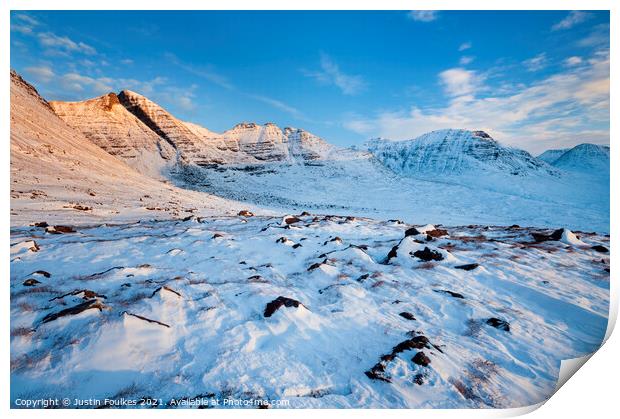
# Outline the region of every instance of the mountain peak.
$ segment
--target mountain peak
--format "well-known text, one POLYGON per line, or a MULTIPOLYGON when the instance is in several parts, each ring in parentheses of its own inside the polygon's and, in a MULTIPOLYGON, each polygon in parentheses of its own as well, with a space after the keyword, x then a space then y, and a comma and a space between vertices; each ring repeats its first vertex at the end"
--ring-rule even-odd
POLYGON ((542 172, 553 173, 552 169, 525 151, 506 147, 500 144, 484 131, 479 130, 473 131, 462 129, 441 129, 424 134, 412 140, 400 141, 393 141, 381 139, 374 139, 367 142, 365 146, 378 160, 393 170, 409 174, 422 173, 447 174, 458 174, 488 172, 507 172, 513 175, 525 175, 535 172, 542 172))

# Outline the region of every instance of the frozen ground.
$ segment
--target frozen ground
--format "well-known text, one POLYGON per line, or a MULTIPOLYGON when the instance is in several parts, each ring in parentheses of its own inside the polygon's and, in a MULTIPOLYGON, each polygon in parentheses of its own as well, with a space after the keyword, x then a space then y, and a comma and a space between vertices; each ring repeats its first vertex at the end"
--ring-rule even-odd
POLYGON ((152 398, 171 408, 180 398, 205 397, 288 399, 291 407, 511 407, 534 404, 548 397, 555 386, 560 360, 579 356, 596 350, 606 331, 609 296, 609 257, 591 246, 609 246, 609 236, 564 232, 559 241, 534 242, 531 229, 471 226, 447 229, 447 235, 431 226, 418 227, 420 234, 404 237, 408 224, 347 217, 306 215, 288 219, 261 217, 226 217, 86 227, 62 234, 51 234, 36 226, 11 230, 11 397, 152 398))
POLYGON ((578 229, 609 233, 609 177, 558 171, 554 174, 538 173, 526 176, 514 176, 492 172, 472 174, 404 176, 393 172, 368 155, 342 150, 338 159, 298 164, 267 164, 259 166, 221 166, 217 168, 191 168, 175 175, 175 182, 180 186, 281 211, 308 211, 363 216, 385 220, 397 218, 412 223, 442 223, 446 225, 480 224, 491 225, 505 225, 518 224, 522 226, 578 229))

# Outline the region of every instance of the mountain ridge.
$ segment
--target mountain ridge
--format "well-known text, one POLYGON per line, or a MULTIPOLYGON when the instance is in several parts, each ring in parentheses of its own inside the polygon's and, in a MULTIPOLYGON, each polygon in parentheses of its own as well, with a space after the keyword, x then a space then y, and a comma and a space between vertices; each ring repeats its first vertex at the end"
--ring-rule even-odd
POLYGON ((490 172, 524 176, 535 174, 556 174, 556 170, 544 162, 534 157, 524 150, 503 146, 484 131, 478 130, 474 131, 462 129, 443 129, 429 132, 413 139, 401 141, 394 141, 383 139, 372 139, 365 143, 364 147, 375 156, 378 160, 391 169, 401 174, 421 174, 464 175, 482 171, 484 173, 490 172))
POLYGON ((290 162, 320 159, 325 157, 335 148, 319 137, 301 129, 286 127, 282 129, 271 122, 261 125, 251 122, 243 122, 222 133, 217 133, 197 124, 180 120, 156 103, 144 96, 130 90, 122 90, 119 94, 109 93, 95 98, 73 102, 53 101, 51 105, 60 117, 98 145, 127 162, 141 172, 157 177, 175 164, 205 166, 225 164, 259 164, 263 162, 286 161, 290 162), (147 160, 156 168, 148 168, 147 160), (149 155, 138 159, 140 153, 149 155), (130 150, 132 146, 140 152, 130 150), (113 130, 110 125, 117 126, 113 130))

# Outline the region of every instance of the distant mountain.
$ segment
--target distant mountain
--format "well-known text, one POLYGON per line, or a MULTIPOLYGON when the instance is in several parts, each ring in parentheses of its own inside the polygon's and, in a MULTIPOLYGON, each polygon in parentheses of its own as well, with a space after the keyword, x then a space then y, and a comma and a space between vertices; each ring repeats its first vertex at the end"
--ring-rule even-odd
POLYGON ((380 162, 395 172, 407 175, 423 174, 428 175, 464 175, 468 174, 477 175, 482 175, 486 173, 498 173, 522 176, 538 173, 554 174, 555 172, 549 165, 535 158, 525 151, 503 146, 483 131, 473 131, 458 129, 445 129, 430 132, 412 140, 404 141, 394 141, 379 139, 371 140, 364 145, 380 162))
POLYGON ((553 162, 554 166, 567 171, 588 173, 594 175, 609 175, 610 169, 610 147, 606 146, 586 143, 578 145, 562 154, 558 159, 553 162))
POLYGON ((565 148, 563 149, 553 149, 547 150, 538 156, 536 157, 539 159, 549 164, 553 164, 557 159, 570 149, 569 148, 565 148))
POLYGON ((81 102, 52 102, 52 107, 63 120, 83 133, 86 137, 112 154, 119 157, 138 170, 149 175, 161 176, 163 170, 177 163, 186 165, 209 166, 215 164, 256 164, 264 162, 316 160, 327 157, 333 147, 320 138, 304 130, 287 127, 283 130, 274 124, 241 123, 221 134, 213 132, 199 125, 179 120, 156 103, 135 92, 124 90, 117 95, 113 93, 81 102))

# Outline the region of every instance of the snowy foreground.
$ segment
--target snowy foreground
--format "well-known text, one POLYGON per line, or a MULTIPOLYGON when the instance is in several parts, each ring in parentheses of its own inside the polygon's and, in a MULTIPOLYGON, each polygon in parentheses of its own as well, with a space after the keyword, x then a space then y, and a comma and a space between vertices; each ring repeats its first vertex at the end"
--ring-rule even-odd
POLYGON ((187 406, 197 399, 271 400, 271 407, 519 407, 549 398, 556 384, 560 361, 597 350, 606 330, 609 299, 609 236, 565 231, 559 238, 537 242, 531 233, 550 234, 552 230, 476 226, 447 228, 417 227, 417 232, 401 222, 334 216, 301 215, 293 218, 249 217, 204 218, 76 228, 74 232, 62 228, 16 227, 11 233, 11 399, 57 398, 147 400, 165 407, 187 406))

